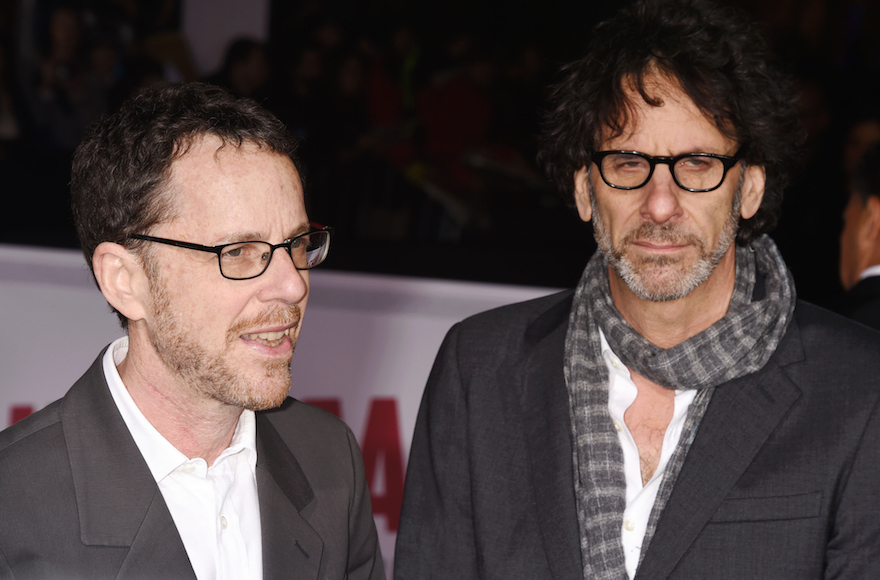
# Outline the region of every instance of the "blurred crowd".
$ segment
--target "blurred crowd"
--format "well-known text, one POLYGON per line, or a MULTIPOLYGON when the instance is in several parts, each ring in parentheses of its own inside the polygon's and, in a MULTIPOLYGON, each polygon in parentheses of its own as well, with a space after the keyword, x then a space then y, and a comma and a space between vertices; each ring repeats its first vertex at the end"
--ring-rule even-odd
MULTIPOLYGON (((535 162, 542 103, 560 65, 581 55, 591 24, 609 15, 610 8, 580 2, 571 22, 560 22, 558 38, 541 27, 536 5, 512 2, 513 24, 493 25, 494 12, 461 2, 445 20, 426 18, 398 3, 350 3, 315 0, 273 3, 269 39, 237 38, 229 43, 219 70, 199 76, 180 28, 180 0, 85 0, 66 2, 0 0, 0 190, 6 210, 0 218, 0 242, 75 247, 67 205, 70 156, 87 126, 139 87, 160 80, 202 79, 264 103, 301 139, 310 216, 336 230, 328 267, 554 286, 573 286, 586 257, 595 247, 589 227, 561 203, 535 162)), ((798 80, 807 135, 801 171, 788 192, 776 240, 793 271, 802 297, 827 305, 841 289, 837 277, 838 240, 850 175, 866 147, 880 139, 880 111, 876 97, 880 70, 880 0, 740 0, 741 5, 764 24, 785 68, 798 80)), ((566 12, 557 6, 553 19, 566 12)))

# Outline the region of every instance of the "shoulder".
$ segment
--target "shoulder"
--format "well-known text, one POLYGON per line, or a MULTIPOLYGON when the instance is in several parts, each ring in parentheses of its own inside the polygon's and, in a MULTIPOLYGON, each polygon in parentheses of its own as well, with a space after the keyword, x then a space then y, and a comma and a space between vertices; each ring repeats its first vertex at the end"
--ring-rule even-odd
POLYGON ((856 321, 876 329, 880 329, 880 276, 873 276, 861 280, 849 291, 840 298, 836 306, 836 311, 856 321))
POLYGON ((99 409, 101 400, 111 401, 109 392, 102 391, 106 386, 101 365, 104 351, 103 350, 88 369, 68 390, 63 397, 6 429, 0 433, 0 462, 6 454, 19 450, 38 451, 47 446, 50 441, 67 449, 62 430, 62 424, 72 420, 86 422, 104 422, 107 418, 99 409))
POLYGON ((59 399, 48 406, 0 432, 0 465, 14 454, 31 453, 37 447, 43 447, 51 440, 60 434, 60 428, 61 418, 60 411, 62 400, 59 399))
POLYGON ((514 349, 526 343, 539 341, 555 330, 567 326, 574 290, 568 290, 543 297, 500 307, 471 316, 454 326, 449 335, 455 335, 459 342, 469 347, 481 345, 489 346, 496 350, 507 350, 514 349))
POLYGON ((284 439, 289 439, 323 441, 334 443, 349 436, 350 430, 344 422, 333 414, 318 407, 305 403, 289 396, 280 407, 258 413, 266 417, 284 439))
MULTIPOLYGON (((0 503, 0 550, 33 549, 42 541, 54 542, 67 532, 78 533, 76 504, 70 458, 62 427, 60 408, 61 402, 57 401, 47 407, 9 427, 0 434, 0 497, 4 498, 0 503), (40 540, 34 538, 34 530, 39 530, 40 540)), ((4 576, 0 564, 0 577, 4 576)))
POLYGON ((333 468, 348 471, 353 463, 361 462, 360 451, 356 439, 348 426, 340 419, 327 411, 289 397, 281 406, 275 409, 258 413, 266 418, 281 438, 285 446, 290 450, 307 473, 314 470, 323 471, 333 468))
POLYGON ((506 305, 476 314, 462 321, 462 325, 471 328, 490 327, 494 328, 500 325, 507 328, 523 328, 528 326, 536 320, 549 313, 559 310, 563 310, 566 316, 570 308, 574 291, 570 289, 545 296, 522 302, 506 305))
POLYGON ((476 385, 482 390, 499 383, 506 383, 506 378, 513 369, 521 369, 523 364, 562 363, 564 340, 571 308, 573 291, 567 291, 525 302, 512 304, 474 315, 453 326, 448 333, 436 357, 428 385, 476 385))
MULTIPOLYGON (((795 310, 794 322, 777 350, 776 361, 782 366, 789 378, 799 386, 803 393, 821 398, 830 397, 844 403, 856 402, 857 406, 873 406, 880 394, 880 332, 867 327, 817 306, 799 301, 795 310)), ((861 409, 850 409, 848 413, 860 413, 861 409)))
POLYGON ((868 354, 867 361, 875 366, 880 366, 880 359, 877 355, 880 350, 880 332, 858 323, 848 318, 803 301, 798 301, 795 311, 795 321, 807 356, 824 358, 845 355, 840 361, 850 360, 854 357, 863 358, 868 354))

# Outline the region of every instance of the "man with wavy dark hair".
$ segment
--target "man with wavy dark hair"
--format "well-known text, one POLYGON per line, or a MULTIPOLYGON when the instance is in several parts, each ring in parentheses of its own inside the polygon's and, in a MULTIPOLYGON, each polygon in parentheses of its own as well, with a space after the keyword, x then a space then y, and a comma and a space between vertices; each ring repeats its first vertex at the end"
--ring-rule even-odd
POLYGON ((697 0, 639 0, 593 30, 588 56, 565 67, 551 98, 540 156, 550 175, 585 221, 592 221, 598 247, 575 290, 485 313, 454 326, 443 343, 425 392, 412 445, 396 554, 396 578, 571 579, 807 579, 880 577, 880 500, 875 489, 880 470, 880 340, 876 334, 796 299, 792 278, 767 232, 775 225, 800 133, 789 82, 772 67, 765 42, 739 13, 697 0))
POLYGON ((222 89, 199 83, 155 85, 140 92, 90 131, 75 153, 71 183, 74 216, 85 258, 105 299, 119 316, 127 335, 111 343, 63 398, 0 434, 0 579, 187 579, 332 578, 385 579, 360 451, 351 430, 332 415, 288 397, 291 361, 309 294, 309 269, 321 263, 329 250, 330 230, 309 223, 296 161, 296 144, 276 118, 251 100, 236 99, 222 89))

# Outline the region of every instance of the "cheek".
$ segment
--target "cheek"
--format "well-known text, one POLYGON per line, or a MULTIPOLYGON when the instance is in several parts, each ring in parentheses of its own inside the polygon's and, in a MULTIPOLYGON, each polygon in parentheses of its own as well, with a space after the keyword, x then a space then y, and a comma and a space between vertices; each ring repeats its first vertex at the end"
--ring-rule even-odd
MULTIPOLYGON (((720 238, 723 231, 730 220, 733 209, 733 199, 718 201, 712 204, 700 205, 695 204, 686 209, 686 215, 692 216, 693 227, 698 229, 698 233, 702 236, 715 239, 720 238)), ((737 221, 740 216, 737 212, 737 221)))
POLYGON ((234 288, 228 288, 225 279, 216 280, 219 276, 219 271, 216 277, 189 275, 180 277, 169 295, 173 308, 196 335, 206 340, 210 340, 209 332, 223 335, 220 339, 225 340, 225 332, 245 309, 246 301, 240 293, 234 292, 234 288))
POLYGON ((639 210, 639 206, 630 199, 622 197, 606 204, 601 199, 593 209, 593 222, 599 221, 605 233, 613 239, 619 239, 638 227, 644 221, 639 210))

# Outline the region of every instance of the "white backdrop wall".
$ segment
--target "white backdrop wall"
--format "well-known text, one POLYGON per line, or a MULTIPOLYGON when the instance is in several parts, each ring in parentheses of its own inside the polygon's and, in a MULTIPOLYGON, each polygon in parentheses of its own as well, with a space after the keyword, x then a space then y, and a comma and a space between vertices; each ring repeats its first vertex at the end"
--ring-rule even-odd
MULTIPOLYGON (((311 273, 311 292, 300 339, 292 365, 292 396, 334 411, 346 421, 357 436, 363 450, 383 555, 390 575, 405 464, 421 394, 438 347, 450 326, 465 317, 490 308, 547 294, 553 289, 507 286, 346 273, 317 269, 311 273)), ((96 358, 102 348, 123 333, 95 285, 79 251, 50 250, 0 245, 0 388, 0 428, 62 396, 96 358)))

